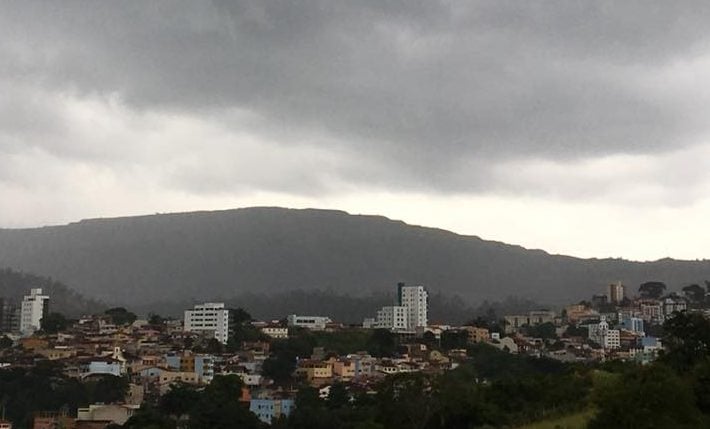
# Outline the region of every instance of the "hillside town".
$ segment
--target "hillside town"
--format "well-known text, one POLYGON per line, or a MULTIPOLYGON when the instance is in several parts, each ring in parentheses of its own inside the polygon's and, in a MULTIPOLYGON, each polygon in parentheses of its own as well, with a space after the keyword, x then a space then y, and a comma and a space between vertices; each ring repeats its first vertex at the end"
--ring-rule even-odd
MULTIPOLYGON (((220 302, 206 302, 185 310, 183 319, 165 319, 155 314, 142 320, 122 307, 68 321, 51 312, 51 298, 40 289, 31 289, 19 304, 3 300, 0 307, 0 371, 32 367, 47 362, 59 364, 64 375, 82 382, 113 377, 125 381, 125 392, 108 403, 94 403, 78 409, 39 410, 33 415, 32 428, 105 428, 126 423, 146 401, 154 401, 182 384, 202 388, 220 376, 237 376, 242 382, 239 402, 267 425, 291 413, 299 386, 316 388, 321 398, 328 398, 333 387, 374 394, 379 381, 391 375, 406 373, 442 374, 470 360, 470 347, 491 347, 510 354, 568 362, 630 361, 646 364, 654 360, 662 349, 661 324, 678 312, 708 313, 705 288, 695 285, 684 288, 682 294, 666 293, 663 283, 645 282, 634 295, 620 282, 609 284, 606 293, 592 296, 590 300, 572 304, 557 311, 542 309, 488 320, 480 317, 458 327, 428 320, 429 294, 424 286, 397 285, 397 303, 377 310, 360 325, 344 325, 325 315, 286 315, 280 320, 254 320, 244 309, 230 309, 220 302), (298 350, 286 352, 288 341, 298 342, 298 350)), ((11 421, 0 421, 0 429, 13 428, 11 421)))

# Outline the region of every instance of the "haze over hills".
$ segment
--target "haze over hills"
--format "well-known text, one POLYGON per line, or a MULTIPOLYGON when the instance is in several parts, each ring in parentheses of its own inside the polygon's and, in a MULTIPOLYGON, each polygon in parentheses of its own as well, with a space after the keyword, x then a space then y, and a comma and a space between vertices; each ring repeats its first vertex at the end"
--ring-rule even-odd
POLYGON ((378 216, 351 215, 341 211, 256 207, 222 211, 182 213, 108 219, 85 220, 67 225, 28 229, 0 230, 0 266, 32 272, 60 280, 88 297, 111 303, 133 305, 164 301, 226 299, 246 293, 271 293, 295 290, 325 290, 357 296, 391 291, 397 281, 426 284, 432 292, 460 296, 472 304, 485 300, 498 300, 510 295, 532 298, 540 303, 559 304, 579 300, 604 291, 605 285, 618 279, 634 289, 643 281, 654 279, 665 281, 673 289, 710 278, 710 261, 681 261, 668 259, 652 262, 635 262, 617 259, 585 259, 556 255, 437 229, 414 226, 378 216))

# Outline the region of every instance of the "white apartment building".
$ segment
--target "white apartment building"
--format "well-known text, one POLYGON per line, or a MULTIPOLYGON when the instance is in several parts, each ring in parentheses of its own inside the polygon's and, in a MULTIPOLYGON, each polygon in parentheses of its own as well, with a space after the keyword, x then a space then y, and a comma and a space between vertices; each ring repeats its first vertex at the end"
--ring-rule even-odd
POLYGON ((684 299, 680 298, 675 299, 668 297, 662 302, 663 308, 663 313, 666 319, 670 318, 674 313, 678 312, 687 311, 687 303, 684 299))
POLYGON ((21 306, 20 321, 20 332, 25 336, 31 335, 41 327, 41 320, 48 313, 49 296, 45 295, 42 295, 42 288, 34 288, 30 290, 30 295, 24 296, 21 306))
POLYGON ((613 349, 620 348, 620 331, 616 329, 610 329, 606 320, 602 315, 601 321, 596 325, 589 326, 589 338, 600 345, 603 349, 613 349))
POLYGON ((314 330, 324 330, 328 324, 333 322, 329 317, 317 316, 300 316, 293 314, 287 316, 287 322, 288 326, 299 327, 314 330))
POLYGON ((189 332, 196 332, 211 335, 223 344, 227 344, 230 333, 230 310, 226 309, 224 303, 205 303, 200 305, 195 305, 192 310, 186 310, 184 316, 184 331, 189 332))
POLYGON ((408 308, 404 306, 386 306, 378 310, 375 324, 375 328, 386 329, 394 331, 404 331, 408 330, 408 308))
POLYGON ((407 329, 414 330, 419 327, 426 327, 428 324, 428 293, 424 286, 407 286, 403 283, 398 283, 398 298, 399 306, 406 307, 407 311, 407 329))

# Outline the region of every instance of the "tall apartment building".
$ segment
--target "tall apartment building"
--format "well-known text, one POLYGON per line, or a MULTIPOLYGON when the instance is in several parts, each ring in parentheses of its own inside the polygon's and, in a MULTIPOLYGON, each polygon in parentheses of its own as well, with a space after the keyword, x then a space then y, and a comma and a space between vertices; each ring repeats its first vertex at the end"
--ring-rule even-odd
POLYGON ((621 303, 624 299, 624 285, 619 280, 617 283, 609 285, 609 302, 612 304, 617 304, 621 303))
POLYGON ((20 321, 20 310, 18 306, 6 299, 0 297, 0 333, 13 333, 19 331, 20 321))
POLYGON ((397 304, 392 306, 386 306, 379 309, 374 323, 374 327, 393 330, 391 331, 416 331, 417 328, 428 326, 428 294, 424 286, 407 286, 403 283, 398 283, 397 294, 397 304))
POLYGON ((213 337, 222 343, 227 344, 231 331, 230 326, 233 322, 230 309, 225 308, 225 303, 203 303, 205 304, 195 305, 192 310, 186 310, 184 314, 184 331, 201 333, 213 337))
POLYGON ((403 283, 398 283, 398 302, 399 306, 407 307, 407 329, 414 330, 419 327, 426 327, 428 324, 428 293, 424 286, 407 286, 403 283))
POLYGON ((30 295, 25 295, 21 304, 20 323, 19 329, 22 335, 29 336, 41 328, 41 320, 47 315, 49 304, 49 296, 42 294, 42 288, 34 288, 30 290, 30 295))

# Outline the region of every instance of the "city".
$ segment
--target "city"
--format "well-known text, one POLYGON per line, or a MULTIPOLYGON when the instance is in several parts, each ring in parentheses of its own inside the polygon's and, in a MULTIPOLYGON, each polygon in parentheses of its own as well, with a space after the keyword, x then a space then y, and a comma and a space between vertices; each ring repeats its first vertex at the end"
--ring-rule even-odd
MULTIPOLYGON (((638 294, 617 281, 609 285, 605 294, 593 295, 590 300, 565 306, 560 312, 540 309, 521 314, 507 314, 491 321, 480 317, 461 327, 428 321, 428 288, 400 283, 396 286, 397 303, 376 310, 376 317, 365 319, 362 325, 343 325, 325 315, 285 315, 282 320, 256 321, 243 309, 226 308, 224 303, 206 302, 185 310, 183 319, 165 319, 156 314, 141 320, 124 308, 116 308, 70 321, 51 311, 51 297, 34 288, 18 304, 2 299, 0 371, 36 367, 51 362, 64 376, 85 383, 104 383, 107 378, 120 388, 104 401, 75 409, 35 409, 24 423, 33 428, 106 428, 124 424, 143 407, 160 403, 160 398, 188 386, 202 390, 217 378, 235 375, 240 381, 239 404, 265 424, 272 424, 292 414, 300 388, 314 388, 321 400, 327 401, 335 388, 351 399, 357 394, 376 395, 384 379, 399 374, 443 374, 476 359, 476 347, 490 348, 496 352, 569 363, 593 364, 617 360, 645 365, 654 361, 662 351, 662 324, 679 313, 696 312, 706 317, 710 311, 710 292, 698 285, 685 286, 680 293, 666 293, 663 282, 646 282, 639 287, 638 294), (289 340, 306 342, 297 350, 283 350, 289 340)), ((11 421, 2 421, 2 428, 13 428, 11 421)))

